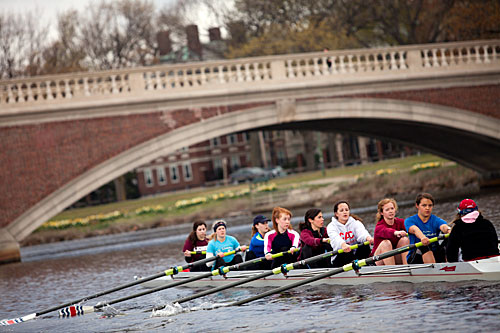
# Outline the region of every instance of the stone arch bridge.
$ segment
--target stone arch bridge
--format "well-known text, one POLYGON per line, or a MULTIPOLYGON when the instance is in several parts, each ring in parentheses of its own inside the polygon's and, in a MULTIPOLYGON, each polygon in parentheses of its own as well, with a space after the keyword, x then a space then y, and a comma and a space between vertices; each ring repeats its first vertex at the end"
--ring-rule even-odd
POLYGON ((500 179, 500 40, 489 40, 371 49, 361 49, 216 61, 26 78, 0 81, 0 263, 19 260, 19 243, 44 222, 85 195, 121 175, 152 160, 181 148, 221 135, 260 128, 291 129, 295 128, 346 132, 388 139, 419 147, 477 170, 487 180, 500 179))

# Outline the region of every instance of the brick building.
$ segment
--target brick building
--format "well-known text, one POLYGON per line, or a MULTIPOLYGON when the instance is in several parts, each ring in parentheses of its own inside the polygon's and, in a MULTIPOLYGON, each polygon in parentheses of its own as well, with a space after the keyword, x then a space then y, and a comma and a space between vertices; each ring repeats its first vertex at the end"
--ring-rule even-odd
POLYGON ((155 160, 148 164, 141 167, 136 170, 139 190, 142 195, 148 195, 167 191, 191 188, 200 186, 220 180, 224 178, 224 167, 227 173, 229 173, 240 168, 240 167, 249 165, 250 155, 249 137, 247 133, 240 133, 216 138, 188 147, 179 150, 175 153, 155 160))
POLYGON ((316 170, 320 168, 319 155, 323 158, 324 166, 328 168, 374 161, 403 154, 411 153, 410 149, 372 139, 365 139, 361 140, 357 137, 348 135, 311 133, 319 139, 311 147, 305 144, 306 140, 301 133, 290 131, 263 131, 238 133, 215 138, 195 145, 183 148, 170 155, 152 161, 136 170, 138 187, 141 195, 151 195, 159 193, 224 183, 230 173, 247 166, 281 166, 289 172, 302 172, 308 170, 316 170), (307 153, 311 153, 312 148, 312 165, 308 165, 307 153), (364 151, 365 157, 361 157, 360 151, 364 151), (340 144, 341 149, 340 154, 338 148, 340 144), (317 147, 318 142, 322 149, 317 147), (360 148, 360 144, 365 146, 360 148))

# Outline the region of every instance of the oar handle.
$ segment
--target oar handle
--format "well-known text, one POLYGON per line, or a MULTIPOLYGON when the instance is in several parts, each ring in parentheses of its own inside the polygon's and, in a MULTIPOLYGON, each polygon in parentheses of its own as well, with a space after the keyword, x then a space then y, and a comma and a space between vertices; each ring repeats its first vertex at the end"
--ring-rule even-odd
MULTIPOLYGON (((225 274, 229 272, 229 271, 238 270, 247 266, 261 262, 265 260, 268 260, 264 257, 260 257, 252 260, 233 265, 234 266, 223 267, 222 269, 218 270, 214 270, 213 273, 214 276, 225 274)), ((287 254, 291 254, 300 250, 300 248, 294 248, 287 251, 282 252, 270 255, 272 259, 283 256, 287 254)))
POLYGON ((189 253, 192 255, 201 255, 206 254, 206 251, 190 251, 189 253))
MULTIPOLYGON (((187 269, 209 263, 210 262, 216 260, 218 256, 212 256, 207 258, 196 261, 183 266, 176 266, 164 271, 164 275, 174 275, 178 273, 187 269)), ((235 254, 241 251, 240 247, 236 248, 238 249, 224 253, 223 257, 235 254)), ((150 280, 143 280, 140 282, 145 282, 150 280)))

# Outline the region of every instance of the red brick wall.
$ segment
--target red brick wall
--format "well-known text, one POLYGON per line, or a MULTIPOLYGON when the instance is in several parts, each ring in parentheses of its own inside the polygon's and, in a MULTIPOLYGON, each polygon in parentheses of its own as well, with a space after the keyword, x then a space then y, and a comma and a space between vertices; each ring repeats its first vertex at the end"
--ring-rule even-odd
POLYGON ((500 118, 500 85, 487 85, 483 86, 435 89, 431 89, 411 91, 403 91, 380 93, 365 94, 347 95, 342 97, 355 97, 382 98, 403 100, 414 101, 447 106, 476 112, 491 117, 500 118))
POLYGON ((1 191, 0 202, 0 226, 4 226, 17 217, 23 212, 72 179, 100 163, 140 143, 148 140, 168 131, 168 127, 159 120, 161 113, 149 114, 48 123, 0 128, 0 187, 1 191))

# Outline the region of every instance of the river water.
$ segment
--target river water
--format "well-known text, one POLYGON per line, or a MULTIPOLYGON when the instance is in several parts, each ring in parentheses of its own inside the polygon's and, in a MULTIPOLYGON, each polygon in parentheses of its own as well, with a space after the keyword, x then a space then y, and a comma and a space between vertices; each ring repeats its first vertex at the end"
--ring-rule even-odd
MULTIPOLYGON (((500 282, 471 282, 413 284, 409 283, 369 284, 362 286, 305 286, 259 300, 240 307, 210 309, 215 304, 228 302, 252 296, 264 292, 266 288, 240 288, 225 291, 183 304, 183 311, 172 316, 152 317, 152 308, 197 291, 190 288, 173 288, 112 305, 120 315, 108 317, 99 312, 61 320, 54 311, 27 322, 9 326, 0 326, 0 332, 230 332, 327 332, 335 330, 344 332, 367 331, 374 332, 407 331, 500 332, 500 282)), ((23 262, 0 266, 0 319, 17 317, 33 313, 130 282, 135 275, 147 276, 158 273, 174 265, 184 264, 181 249, 186 235, 183 229, 180 235, 156 237, 148 241, 134 240, 116 244, 104 237, 90 248, 78 245, 73 242, 22 249, 23 262)), ((493 222, 500 232, 500 192, 474 196, 484 216, 493 222)), ((453 218, 458 200, 437 203, 433 213, 449 221, 453 218)), ((84 303, 94 307, 99 301, 107 301, 142 291, 139 287, 133 287, 84 303)), ((228 233, 237 237, 242 244, 248 244, 250 239, 249 226, 229 226, 228 233)), ((369 231, 373 233, 374 211, 358 210, 369 231)), ((414 214, 414 207, 400 207, 399 218, 414 214)))

